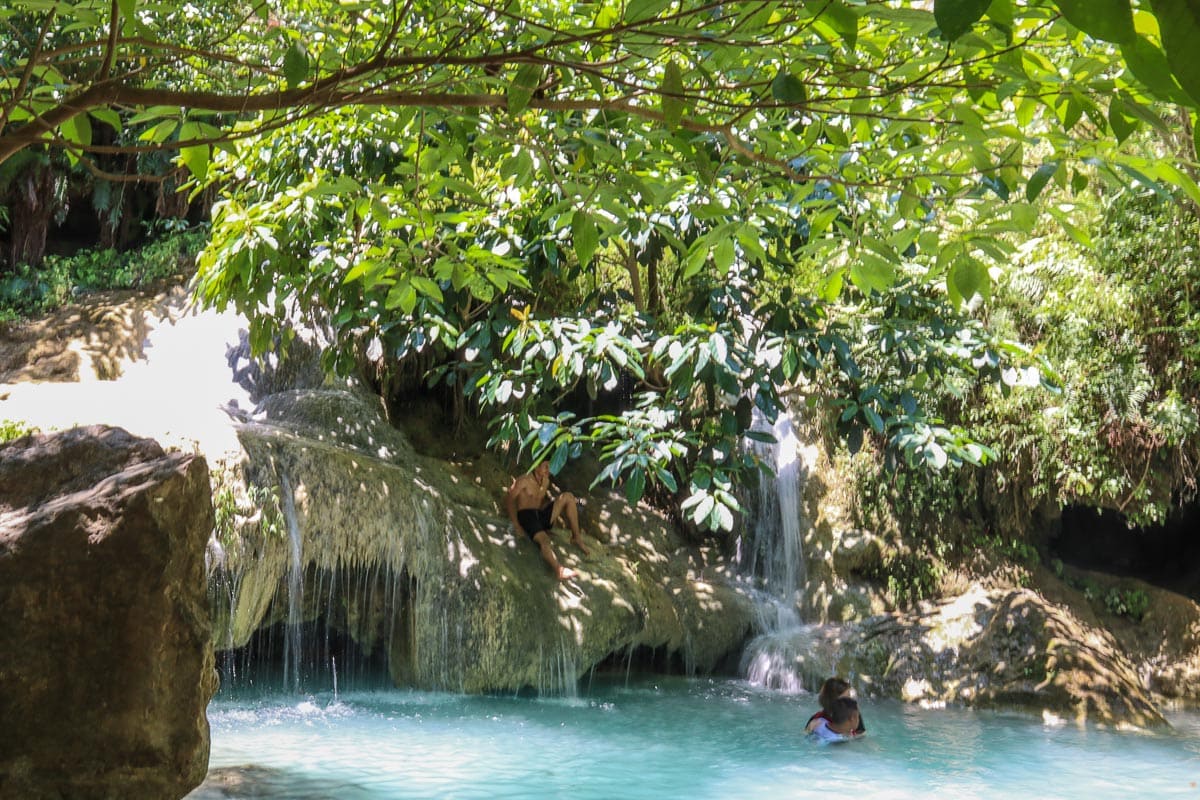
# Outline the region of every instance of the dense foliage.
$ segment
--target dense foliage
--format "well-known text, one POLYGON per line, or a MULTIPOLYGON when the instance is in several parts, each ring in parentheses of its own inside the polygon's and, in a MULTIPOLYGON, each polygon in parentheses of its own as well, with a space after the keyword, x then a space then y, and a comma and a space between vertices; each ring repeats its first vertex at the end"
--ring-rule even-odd
MULTIPOLYGON (((1196 465, 1200 457, 1200 367, 1197 348, 1196 286, 1200 271, 1200 218, 1191 207, 1142 189, 1111 193, 1086 190, 1075 193, 1086 246, 1056 227, 1041 226, 1025 239, 988 305, 987 324, 996 334, 1020 337, 1053 365, 1058 382, 1053 391, 1017 391, 1011 381, 975 386, 963 396, 944 391, 928 403, 994 446, 998 457, 985 469, 953 474, 913 470, 866 452, 851 461, 864 527, 889 533, 892 544, 875 576, 898 604, 937 594, 950 565, 1015 565, 1019 581, 1042 562, 1058 509, 1070 506, 1113 510, 1135 531, 1166 523, 1174 510, 1197 499, 1196 465)), ((1135 590, 1103 590, 1080 577, 1071 584, 1112 612, 1140 618, 1146 597, 1135 590)), ((1062 562, 1050 564, 1063 577, 1062 562)))
POLYGON ((332 331, 331 366, 349 370, 364 354, 460 392, 492 422, 495 442, 517 443, 556 468, 588 448, 603 457, 605 479, 622 482, 631 501, 650 490, 674 498, 697 525, 728 530, 737 507, 732 487, 755 463, 737 447, 759 413, 770 421, 790 390, 834 415, 852 442, 870 438, 910 463, 938 469, 988 461, 994 453, 954 423, 985 379, 1037 385, 1049 374, 1043 356, 1018 344, 1024 329, 989 326, 981 310, 1019 253, 1015 244, 1051 219, 1078 240, 1087 233, 1062 192, 1090 181, 1137 184, 1199 203, 1192 146, 1163 145, 1189 117, 1200 90, 1193 52, 1200 39, 1200 19, 1188 2, 947 0, 926 3, 832 0, 801 2, 456 3, 255 2, 63 4, 18 0, 0 14, 10 43, 0 67, 0 163, 46 139, 95 172, 94 155, 175 147, 199 186, 220 186, 211 245, 202 259, 203 294, 212 303, 234 303, 251 318, 253 344, 264 350, 299 317, 332 331))
POLYGON ((165 278, 177 277, 190 271, 198 252, 207 238, 207 230, 202 228, 167 231, 138 249, 120 253, 111 248, 88 248, 69 256, 48 256, 38 268, 22 264, 7 274, 0 275, 0 321, 13 320, 45 313, 58 308, 88 292, 105 290, 146 288, 165 278))

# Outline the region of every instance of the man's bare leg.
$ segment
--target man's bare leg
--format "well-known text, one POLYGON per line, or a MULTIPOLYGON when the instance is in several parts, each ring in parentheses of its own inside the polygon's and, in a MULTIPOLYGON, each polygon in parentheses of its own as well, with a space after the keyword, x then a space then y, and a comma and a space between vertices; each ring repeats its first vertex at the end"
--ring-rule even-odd
POLYGON ((552 511, 552 520, 561 524, 564 511, 572 534, 571 541, 586 555, 590 555, 590 551, 585 544, 583 540, 578 518, 578 506, 574 495, 569 492, 565 492, 556 499, 552 511))
POLYGON ((547 563, 558 580, 563 581, 576 576, 575 570, 561 566, 556 557, 550 544, 548 532, 541 531, 534 535, 533 540, 539 547, 543 560, 547 563))

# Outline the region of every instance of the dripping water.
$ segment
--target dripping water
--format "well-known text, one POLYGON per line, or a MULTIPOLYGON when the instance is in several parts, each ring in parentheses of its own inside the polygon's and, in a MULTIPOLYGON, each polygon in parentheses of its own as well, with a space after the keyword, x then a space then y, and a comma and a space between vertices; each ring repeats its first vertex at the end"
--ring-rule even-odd
POLYGON ((281 474, 281 492, 283 509, 290 542, 290 555, 288 579, 288 606, 287 623, 284 641, 284 686, 295 693, 299 693, 301 686, 300 666, 303 649, 303 591, 304 587, 301 532, 295 508, 295 500, 292 488, 286 474, 281 474))

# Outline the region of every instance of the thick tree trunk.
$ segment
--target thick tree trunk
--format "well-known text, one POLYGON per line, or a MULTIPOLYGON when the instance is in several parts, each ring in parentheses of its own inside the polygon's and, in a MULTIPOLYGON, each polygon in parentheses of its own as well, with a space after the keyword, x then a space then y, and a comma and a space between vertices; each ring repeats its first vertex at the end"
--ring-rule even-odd
POLYGON ((50 165, 38 163, 32 166, 15 181, 11 211, 11 240, 9 246, 8 262, 11 268, 23 263, 38 266, 44 257, 49 226, 58 204, 57 191, 58 176, 50 165))

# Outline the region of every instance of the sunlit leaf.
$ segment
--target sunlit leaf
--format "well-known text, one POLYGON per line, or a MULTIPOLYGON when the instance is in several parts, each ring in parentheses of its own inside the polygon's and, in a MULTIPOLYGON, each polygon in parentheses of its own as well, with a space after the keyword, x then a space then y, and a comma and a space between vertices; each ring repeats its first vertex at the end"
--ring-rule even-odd
POLYGON ((986 266, 974 258, 966 257, 957 260, 953 265, 948 276, 948 281, 952 283, 957 294, 965 301, 969 301, 976 295, 985 296, 990 286, 990 278, 986 266))
POLYGON ((283 67, 284 76, 289 88, 294 88, 302 84, 307 77, 310 69, 308 53, 299 42, 293 42, 284 54, 283 67))
POLYGON ((672 59, 666 64, 660 88, 661 107, 665 122, 669 128, 677 128, 681 119, 685 106, 684 89, 681 71, 677 63, 672 59))
POLYGON ((179 152, 181 161, 198 181, 204 181, 207 177, 208 169, 211 157, 211 149, 208 145, 182 147, 179 152))
POLYGON ((1200 51, 1200 5, 1192 0, 1152 0, 1152 8, 1160 21, 1166 21, 1160 28, 1167 59, 1176 78, 1191 100, 1193 106, 1200 105, 1200 60, 1197 56, 1200 51))
POLYGON ((599 245, 599 232, 591 217, 584 211, 578 210, 574 213, 571 225, 571 232, 577 257, 580 265, 588 265, 599 245))

